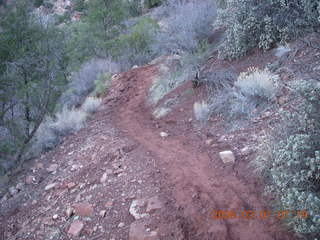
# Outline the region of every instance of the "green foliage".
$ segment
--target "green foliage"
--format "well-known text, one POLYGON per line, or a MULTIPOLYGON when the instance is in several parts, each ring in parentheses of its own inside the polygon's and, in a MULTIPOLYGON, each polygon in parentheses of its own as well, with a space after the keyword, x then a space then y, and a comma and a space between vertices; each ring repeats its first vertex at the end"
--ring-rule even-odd
POLYGON ((81 12, 85 10, 86 8, 85 0, 73 0, 74 8, 75 11, 81 12))
POLYGON ((45 7, 48 9, 52 9, 54 6, 54 4, 49 0, 44 0, 43 5, 45 7))
POLYGON ((278 42, 286 42, 294 39, 306 32, 312 31, 316 28, 320 26, 319 1, 315 0, 287 1, 279 0, 238 0, 228 2, 225 9, 220 10, 219 15, 218 26, 226 28, 226 38, 220 49, 220 57, 229 59, 242 57, 253 48, 258 47, 264 50, 270 49, 278 42))
POLYGON ((147 8, 151 8, 155 7, 160 6, 163 1, 161 0, 145 0, 145 1, 144 3, 147 8))
POLYGON ((153 41, 156 32, 159 27, 156 21, 150 18, 143 18, 130 29, 129 28, 128 33, 122 34, 117 38, 112 40, 107 43, 107 47, 114 58, 120 60, 125 60, 131 63, 141 64, 145 62, 151 54, 151 45, 153 41))
POLYGON ((104 73, 100 75, 99 79, 95 81, 95 86, 94 95, 98 97, 106 93, 107 88, 111 79, 111 76, 113 76, 109 73, 104 73))
POLYGON ((39 7, 43 5, 44 1, 45 0, 34 0, 34 7, 38 8, 39 7))
POLYGON ((281 209, 286 209, 307 210, 309 215, 308 219, 302 219, 298 217, 294 217, 288 222, 296 232, 308 234, 312 235, 320 231, 320 218, 319 214, 320 208, 320 197, 319 193, 320 185, 320 116, 319 112, 320 106, 320 87, 318 83, 302 82, 295 85, 295 99, 297 99, 293 108, 288 111, 281 111, 282 119, 281 124, 273 136, 275 140, 271 142, 269 148, 270 150, 257 159, 256 163, 270 182, 266 190, 268 194, 269 192, 278 197, 278 207, 281 209))
POLYGON ((44 20, 32 14, 30 2, 26 1, 20 1, 15 5, 10 5, 5 14, 0 17, 0 27, 2 30, 0 37, 0 95, 1 102, 0 115, 0 127, 3 127, 8 133, 6 137, 12 141, 15 151, 20 159, 26 145, 30 142, 45 115, 53 111, 55 103, 60 95, 66 81, 65 76, 66 66, 68 62, 68 58, 65 54, 63 41, 64 37, 63 33, 49 22, 44 22, 44 20))
POLYGON ((119 36, 124 27, 122 22, 130 16, 133 7, 133 3, 129 3, 125 1, 111 0, 112 1, 96 0, 92 0, 87 3, 85 14, 79 22, 75 22, 66 28, 68 39, 68 50, 72 64, 71 69, 74 70, 75 68, 93 57, 98 57, 103 58, 108 55, 109 47, 106 43, 119 36))

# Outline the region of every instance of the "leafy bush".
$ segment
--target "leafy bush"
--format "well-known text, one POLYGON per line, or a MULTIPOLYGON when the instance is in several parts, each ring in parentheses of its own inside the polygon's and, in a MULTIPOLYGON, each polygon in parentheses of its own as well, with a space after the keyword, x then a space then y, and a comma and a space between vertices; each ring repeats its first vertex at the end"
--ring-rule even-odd
POLYGON ((141 19, 126 33, 120 35, 119 37, 108 42, 108 48, 114 58, 122 62, 128 62, 129 65, 137 64, 140 65, 145 63, 151 59, 151 50, 150 46, 153 41, 155 34, 158 28, 158 25, 156 21, 150 18, 145 17, 141 19))
POLYGON ((198 47, 198 42, 209 36, 213 22, 214 22, 216 9, 213 1, 208 0, 204 1, 198 2, 189 1, 191 2, 183 1, 170 1, 168 8, 170 9, 169 18, 165 20, 167 24, 161 32, 157 36, 156 42, 153 47, 154 51, 158 53, 172 53, 181 51, 184 52, 194 52, 198 47))
POLYGON ((34 7, 38 8, 39 7, 43 5, 44 0, 34 0, 34 7))
POLYGON ((296 232, 314 235, 320 231, 320 198, 319 194, 320 184, 320 116, 319 112, 320 106, 320 87, 319 83, 306 82, 302 81, 294 86, 295 92, 294 96, 296 100, 289 111, 281 111, 282 119, 281 123, 277 129, 273 134, 273 139, 268 147, 268 151, 264 153, 256 160, 255 164, 258 168, 269 181, 269 185, 266 189, 267 193, 271 193, 277 196, 279 209, 284 209, 307 210, 309 217, 306 219, 295 217, 288 222, 296 232))
POLYGON ((95 81, 95 87, 94 94, 96 97, 100 97, 100 95, 104 94, 109 85, 110 84, 112 75, 109 73, 104 73, 100 75, 98 80, 95 81))
POLYGON ((236 0, 234 1, 228 1, 225 9, 220 10, 217 26, 226 28, 226 38, 221 47, 220 52, 220 57, 229 59, 242 57, 253 48, 258 47, 265 50, 269 49, 274 46, 276 42, 286 42, 294 39, 306 32, 313 30, 320 25, 319 0, 284 1, 282 0, 236 0))
POLYGON ((72 74, 70 82, 67 87, 68 90, 61 96, 60 101, 60 105, 66 107, 70 109, 71 108, 80 106, 83 101, 88 94, 94 90, 96 86, 95 81, 99 80, 102 74, 107 73, 117 73, 119 70, 119 65, 109 59, 92 59, 81 66, 79 71, 72 74))
POLYGON ((145 1, 144 3, 147 8, 151 8, 159 6, 163 1, 161 0, 145 0, 145 1))
POLYGON ((74 8, 75 11, 79 11, 80 12, 84 11, 86 6, 85 5, 85 0, 73 0, 74 8))

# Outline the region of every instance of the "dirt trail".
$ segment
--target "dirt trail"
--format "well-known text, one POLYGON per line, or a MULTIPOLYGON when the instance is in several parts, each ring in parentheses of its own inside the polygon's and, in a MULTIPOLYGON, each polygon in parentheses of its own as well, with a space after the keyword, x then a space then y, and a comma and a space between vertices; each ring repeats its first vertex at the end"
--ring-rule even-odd
MULTIPOLYGON (((164 130, 156 127, 161 121, 155 121, 152 116, 149 107, 145 104, 152 81, 157 74, 157 66, 149 66, 131 70, 118 76, 113 91, 106 100, 106 103, 111 104, 113 110, 112 117, 115 125, 129 137, 139 143, 152 153, 156 161, 158 168, 165 172, 168 177, 165 181, 168 186, 163 186, 163 191, 167 191, 175 201, 176 212, 169 213, 177 216, 180 220, 184 239, 194 240, 199 239, 203 240, 207 239, 246 240, 255 239, 263 240, 280 239, 294 239, 280 230, 276 221, 272 218, 264 219, 246 219, 240 218, 236 219, 220 220, 212 218, 213 210, 233 210, 237 212, 244 210, 253 210, 257 212, 265 208, 257 193, 252 190, 252 183, 244 182, 237 176, 237 172, 229 168, 222 169, 214 167, 220 165, 221 160, 217 158, 211 159, 207 152, 203 151, 197 143, 190 143, 190 139, 196 139, 196 134, 193 130, 186 134, 170 134, 171 129, 164 130), (161 138, 159 134, 162 130, 169 133, 169 137, 161 138)), ((180 119, 175 119, 178 125, 183 123, 180 119)))

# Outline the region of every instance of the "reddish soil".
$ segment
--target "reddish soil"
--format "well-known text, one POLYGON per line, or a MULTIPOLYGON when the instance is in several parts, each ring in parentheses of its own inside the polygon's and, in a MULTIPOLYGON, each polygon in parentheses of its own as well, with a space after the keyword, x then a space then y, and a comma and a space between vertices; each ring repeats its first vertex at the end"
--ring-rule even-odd
MULTIPOLYGON (((230 240, 237 239, 293 239, 291 235, 286 234, 279 228, 279 224, 272 217, 266 220, 241 218, 228 220, 217 220, 212 217, 214 210, 233 210, 237 212, 244 210, 252 210, 257 213, 268 208, 262 201, 254 179, 247 181, 243 180, 238 173, 244 170, 239 163, 234 166, 224 166, 216 154, 210 155, 204 145, 204 141, 195 130, 194 125, 187 120, 193 116, 192 109, 194 99, 190 98, 179 106, 180 111, 175 111, 160 120, 153 119, 150 109, 145 104, 150 86, 157 71, 157 66, 146 66, 120 75, 113 89, 113 93, 106 100, 107 105, 112 101, 112 118, 117 127, 123 131, 129 138, 133 139, 151 152, 156 161, 157 167, 163 171, 167 177, 164 181, 166 185, 163 189, 174 204, 176 211, 167 213, 178 220, 182 229, 182 236, 178 239, 226 239, 230 240), (162 131, 169 133, 169 138, 162 139, 159 134, 162 131), (121 97, 117 99, 118 94, 121 93, 121 97)), ((189 83, 176 90, 174 94, 186 88, 191 88, 191 84, 189 83)), ((226 145, 219 146, 215 149, 229 150, 226 145)), ((240 175, 249 174, 243 171, 240 175)), ((237 161, 244 161, 238 157, 237 161)), ((213 135, 213 139, 218 138, 213 135)))

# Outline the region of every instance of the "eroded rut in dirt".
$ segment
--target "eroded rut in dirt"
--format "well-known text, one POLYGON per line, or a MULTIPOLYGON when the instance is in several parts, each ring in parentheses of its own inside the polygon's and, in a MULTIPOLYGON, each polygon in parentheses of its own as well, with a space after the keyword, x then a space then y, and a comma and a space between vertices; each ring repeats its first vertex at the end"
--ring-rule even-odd
POLYGON ((174 200, 176 212, 170 213, 180 221, 180 225, 183 235, 182 239, 194 240, 199 239, 203 240, 207 239, 246 240, 293 239, 293 237, 282 231, 274 219, 240 219, 217 220, 212 217, 213 210, 233 210, 237 212, 244 209, 256 211, 266 209, 256 192, 253 192, 246 182, 242 181, 234 171, 225 172, 213 167, 221 159, 210 159, 209 155, 196 146, 188 143, 188 138, 193 134, 190 130, 189 136, 183 134, 179 135, 171 135, 163 140, 159 135, 160 130, 155 125, 152 116, 145 103, 148 95, 148 91, 152 83, 153 78, 157 73, 157 66, 147 66, 121 74, 116 80, 111 94, 107 97, 106 102, 112 109, 112 117, 115 125, 129 137, 143 146, 152 153, 156 161, 156 166, 169 177, 165 180, 166 186, 162 186, 164 191, 168 192, 174 200))

